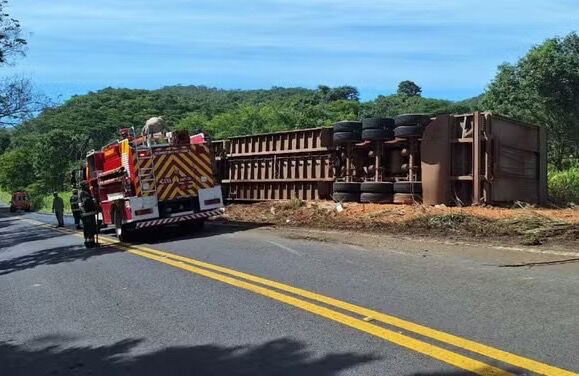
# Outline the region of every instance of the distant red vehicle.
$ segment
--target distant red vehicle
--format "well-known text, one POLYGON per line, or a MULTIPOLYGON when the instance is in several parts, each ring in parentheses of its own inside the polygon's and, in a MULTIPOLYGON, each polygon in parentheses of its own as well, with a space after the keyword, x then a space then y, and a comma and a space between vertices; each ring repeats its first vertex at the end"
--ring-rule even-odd
POLYGON ((10 204, 10 212, 15 212, 18 210, 23 210, 27 212, 31 211, 32 205, 30 197, 27 192, 14 192, 11 199, 10 204))

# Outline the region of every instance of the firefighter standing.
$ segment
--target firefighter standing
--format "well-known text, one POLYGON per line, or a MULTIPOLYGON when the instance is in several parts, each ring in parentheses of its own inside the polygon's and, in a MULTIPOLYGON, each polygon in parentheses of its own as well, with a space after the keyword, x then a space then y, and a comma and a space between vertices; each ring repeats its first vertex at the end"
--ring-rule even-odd
POLYGON ((53 197, 54 195, 52 207, 53 214, 54 212, 58 223, 57 227, 63 227, 64 225, 64 203, 61 197, 59 197, 57 192, 54 192, 53 197))
POLYGON ((78 190, 74 189, 71 196, 70 201, 71 208, 75 223, 76 229, 81 229, 80 223, 81 219, 81 210, 79 204, 79 194, 78 190))
POLYGON ((91 248, 96 246, 95 237, 97 230, 97 220, 96 222, 97 209, 96 205, 89 191, 87 183, 83 182, 81 185, 82 190, 79 195, 79 202, 81 210, 81 216, 83 224, 83 229, 85 241, 84 243, 87 248, 91 248))

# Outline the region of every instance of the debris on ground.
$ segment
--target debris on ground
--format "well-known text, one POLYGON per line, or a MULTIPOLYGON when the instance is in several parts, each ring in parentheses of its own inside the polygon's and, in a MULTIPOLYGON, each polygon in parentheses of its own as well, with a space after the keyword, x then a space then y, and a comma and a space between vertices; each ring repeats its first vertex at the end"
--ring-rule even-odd
POLYGON ((554 209, 540 208, 520 204, 510 208, 504 208, 484 206, 461 207, 408 205, 370 204, 349 203, 337 205, 331 201, 307 202, 293 200, 284 202, 262 202, 247 204, 229 204, 222 220, 233 222, 239 222, 325 229, 342 229, 395 234, 411 234, 473 240, 494 239, 508 240, 525 245, 541 245, 548 241, 556 240, 575 243, 579 238, 579 208, 554 209))

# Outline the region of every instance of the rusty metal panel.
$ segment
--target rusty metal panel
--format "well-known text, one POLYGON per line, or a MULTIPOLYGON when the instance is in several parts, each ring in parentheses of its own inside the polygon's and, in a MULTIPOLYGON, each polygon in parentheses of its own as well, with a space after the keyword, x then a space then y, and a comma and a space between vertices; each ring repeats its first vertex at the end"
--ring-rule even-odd
POLYGON ((273 156, 254 158, 232 159, 228 160, 228 176, 222 180, 224 183, 241 182, 289 181, 333 181, 332 154, 314 154, 312 155, 290 156, 283 156, 281 157, 273 156))
POLYGON ((450 203, 451 199, 451 131, 453 130, 450 115, 442 115, 438 117, 426 128, 422 137, 421 148, 421 160, 423 203, 427 205, 446 204, 450 203))
POLYGON ((277 155, 307 152, 307 153, 324 151, 328 151, 332 146, 332 128, 324 127, 319 128, 314 128, 255 135, 234 137, 228 139, 229 143, 227 150, 227 154, 229 158, 276 154, 277 155))
POLYGON ((541 155, 543 150, 541 133, 539 127, 492 114, 486 112, 485 116, 490 124, 489 137, 491 141, 490 149, 492 154, 490 195, 489 196, 491 202, 507 202, 519 200, 529 202, 541 202, 542 190, 542 169, 544 168, 541 155))

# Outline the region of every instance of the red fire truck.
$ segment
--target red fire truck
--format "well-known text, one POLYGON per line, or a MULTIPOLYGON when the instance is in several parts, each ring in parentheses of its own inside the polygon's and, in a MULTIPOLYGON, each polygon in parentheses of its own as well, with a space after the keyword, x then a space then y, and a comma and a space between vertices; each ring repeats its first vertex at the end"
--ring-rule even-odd
POLYGON ((185 132, 164 132, 151 136, 134 137, 131 129, 121 129, 122 139, 104 146, 100 151, 92 151, 87 154, 86 169, 83 174, 89 185, 90 190, 100 209, 99 218, 105 224, 113 226, 119 239, 124 240, 135 230, 152 228, 172 224, 179 224, 199 230, 206 219, 223 213, 224 209, 221 186, 217 184, 214 176, 212 156, 209 147, 202 137, 191 137, 185 132))

